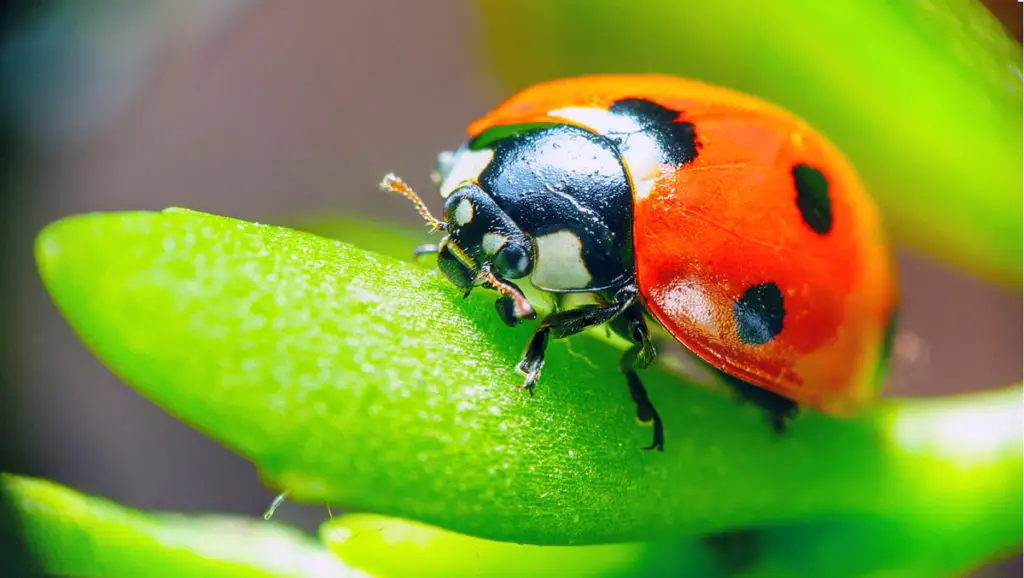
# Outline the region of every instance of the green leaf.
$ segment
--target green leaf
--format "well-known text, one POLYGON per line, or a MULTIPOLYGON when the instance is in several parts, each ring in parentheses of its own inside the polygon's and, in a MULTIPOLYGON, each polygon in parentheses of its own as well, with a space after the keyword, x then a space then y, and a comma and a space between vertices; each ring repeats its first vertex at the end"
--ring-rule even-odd
MULTIPOLYGON (((1009 533, 1002 536, 1005 541, 1001 548, 993 548, 994 537, 969 526, 943 524, 931 527, 915 519, 906 520, 850 518, 765 529, 759 532, 741 535, 722 553, 744 562, 744 578, 801 578, 809 576, 829 576, 835 578, 933 578, 941 576, 963 576, 985 564, 1008 558, 1020 551, 1020 544, 1009 542, 1009 533)), ((947 507, 946 503, 936 503, 935 507, 947 507)))
POLYGON ((685 2, 670 0, 639 0, 626 4, 612 0, 521 0, 514 2, 487 0, 477 3, 480 16, 479 37, 489 55, 488 72, 495 70, 512 90, 555 77, 614 72, 662 72, 699 79, 758 95, 792 110, 823 131, 850 157, 878 199, 896 239, 934 258, 1009 287, 1020 289, 1022 276, 1022 111, 1021 46, 1008 36, 980 2, 973 0, 874 2, 804 0, 685 2))
POLYGON ((696 540, 580 546, 540 546, 485 540, 455 533, 413 522, 372 515, 357 514, 342 517, 323 525, 320 532, 322 541, 342 558, 356 566, 390 578, 433 576, 474 578, 526 576, 559 576, 567 578, 595 578, 657 576, 701 576, 709 578, 716 574, 716 563, 712 551, 696 540))
POLYGON ((290 490, 296 499, 339 504, 358 510, 406 518, 489 539, 556 545, 663 540, 747 527, 853 517, 905 520, 916 529, 963 526, 978 529, 987 555, 1020 545, 1021 536, 1021 387, 949 400, 890 401, 855 421, 839 421, 807 411, 784 436, 773 435, 761 410, 738 404, 727 391, 657 369, 645 371, 642 379, 666 423, 666 452, 643 452, 651 432, 634 421, 632 405, 618 369, 618 348, 587 336, 552 343, 543 379, 533 400, 517 389, 522 377, 512 371, 532 328, 508 329, 497 319, 490 296, 476 292, 467 300, 435 271, 302 232, 176 209, 158 213, 96 214, 69 218, 46 227, 37 241, 40 272, 56 303, 83 339, 119 376, 164 408, 253 461, 270 484, 290 490))
POLYGON ((202 576, 211 578, 254 577, 365 578, 369 575, 346 566, 308 537, 288 528, 267 522, 224 516, 189 516, 137 512, 99 498, 86 496, 48 481, 0 474, 0 494, 11 503, 29 549, 47 575, 80 578, 117 578, 202 576))
MULTIPOLYGON (((869 576, 892 578, 934 578, 938 576, 959 576, 978 567, 980 561, 992 561, 991 537, 971 526, 926 527, 913 520, 885 520, 874 518, 856 518, 764 527, 705 538, 592 546, 537 546, 483 540, 416 523, 371 515, 355 514, 322 525, 321 537, 325 544, 352 565, 391 578, 435 576, 472 578, 553 575, 569 578, 692 576, 707 578, 805 578, 813 575, 834 578, 863 578, 869 576)), ((995 555, 1008 557, 1013 551, 1008 547, 995 555)))

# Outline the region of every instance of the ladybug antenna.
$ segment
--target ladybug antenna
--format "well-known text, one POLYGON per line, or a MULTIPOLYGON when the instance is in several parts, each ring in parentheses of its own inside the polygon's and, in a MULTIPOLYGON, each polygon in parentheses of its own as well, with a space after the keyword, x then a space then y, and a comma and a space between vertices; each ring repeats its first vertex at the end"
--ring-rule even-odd
POLYGON ((384 177, 379 186, 383 190, 397 193, 402 195, 412 201, 419 213, 435 231, 439 231, 447 230, 447 224, 435 218, 430 212, 426 205, 410 186, 400 178, 393 174, 389 174, 384 177))

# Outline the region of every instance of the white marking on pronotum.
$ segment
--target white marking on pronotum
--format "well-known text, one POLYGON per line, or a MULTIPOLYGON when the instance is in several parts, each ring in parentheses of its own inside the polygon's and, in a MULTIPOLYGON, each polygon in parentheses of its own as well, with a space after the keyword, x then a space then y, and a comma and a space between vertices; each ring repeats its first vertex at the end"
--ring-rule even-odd
POLYGON ((551 289, 577 289, 587 287, 592 277, 584 261, 582 242, 576 234, 568 230, 562 230, 547 235, 536 237, 537 256, 532 278, 533 283, 539 287, 551 289))
POLYGON ((461 226, 465 225, 471 221, 474 215, 474 209, 472 204, 468 199, 464 198, 459 203, 456 208, 454 216, 457 224, 461 226))
POLYGON ((482 247, 487 254, 492 255, 496 254, 507 241, 505 237, 496 233, 488 232, 483 235, 482 242, 482 247))
POLYGON ((495 151, 488 149, 474 151, 464 150, 457 152, 451 162, 451 167, 441 183, 439 190, 441 197, 446 198, 461 184, 466 181, 475 181, 491 162, 495 151))
POLYGON ((648 135, 642 133, 633 135, 629 139, 629 147, 623 151, 624 162, 629 169, 634 185, 634 196, 636 200, 641 200, 648 196, 653 189, 656 181, 661 172, 660 159, 660 153, 657 142, 648 135))
POLYGON ((645 198, 653 189, 656 180, 660 173, 660 152, 657 142, 650 136, 642 132, 642 127, 627 116, 613 114, 600 108, 586 107, 568 107, 549 111, 550 116, 563 118, 590 128, 604 135, 616 135, 624 139, 621 151, 624 163, 628 169, 634 185, 634 194, 637 200, 645 198))
POLYGON ((643 128, 630 117, 623 115, 615 115, 606 110, 593 107, 567 107, 550 111, 549 116, 563 118, 592 129, 602 134, 616 133, 621 134, 639 133, 643 128))

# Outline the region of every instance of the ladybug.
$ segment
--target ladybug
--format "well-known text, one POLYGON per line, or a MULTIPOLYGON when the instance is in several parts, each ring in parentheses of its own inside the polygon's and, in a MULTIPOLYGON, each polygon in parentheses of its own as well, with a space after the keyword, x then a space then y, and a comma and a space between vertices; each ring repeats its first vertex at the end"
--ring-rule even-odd
POLYGON ((521 91, 469 126, 467 141, 456 150, 439 155, 435 180, 444 203, 443 221, 432 216, 418 196, 399 177, 387 175, 380 187, 409 197, 434 229, 446 233, 437 245, 418 246, 416 254, 436 252, 440 270, 452 283, 468 292, 477 285, 497 291, 496 312, 509 327, 537 315, 515 281, 524 280, 546 293, 590 293, 596 302, 550 313, 539 323, 518 366, 531 396, 541 374, 547 343, 604 323, 632 344, 620 363, 641 421, 653 424, 653 443, 645 449, 664 449, 663 424, 636 373, 656 358, 648 318, 660 324, 673 338, 717 370, 746 397, 769 410, 775 427, 781 432, 800 404, 840 417, 852 415, 875 395, 886 370, 898 298, 896 266, 877 209, 850 164, 822 135, 792 114, 754 97, 691 80, 657 75, 599 75, 549 81, 521 91))

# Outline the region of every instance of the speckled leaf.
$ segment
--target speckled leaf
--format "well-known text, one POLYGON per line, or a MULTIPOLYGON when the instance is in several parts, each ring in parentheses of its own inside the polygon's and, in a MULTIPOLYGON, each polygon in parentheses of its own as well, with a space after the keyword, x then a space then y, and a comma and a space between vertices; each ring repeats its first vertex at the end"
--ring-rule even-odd
POLYGON ((666 420, 666 452, 640 451, 650 440, 650 430, 637 424, 617 364, 617 348, 586 336, 553 344, 541 384, 532 400, 517 388, 522 379, 512 369, 532 328, 507 329, 496 317, 490 296, 477 292, 466 300, 436 272, 306 233, 177 209, 159 213, 94 214, 65 219, 44 229, 36 245, 41 274, 56 303, 92 350, 131 385, 169 411, 252 460, 271 484, 291 490, 294 498, 403 517, 486 538, 536 544, 573 544, 657 540, 776 522, 864 515, 1003 529, 989 534, 990 548, 1020 540, 1020 508, 1003 509, 1008 500, 1020 504, 1021 433, 1019 388, 946 402, 891 402, 855 421, 837 421, 807 411, 783 437, 773 434, 760 410, 740 404, 720 388, 688 382, 659 368, 643 372, 651 397, 666 420), (938 502, 962 507, 936 509, 938 502))

